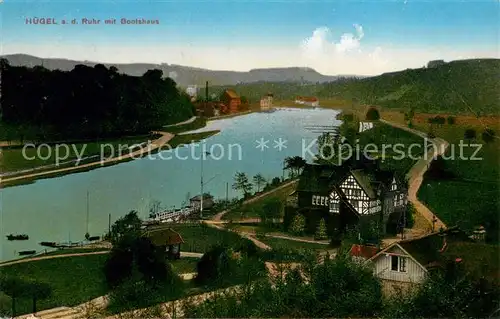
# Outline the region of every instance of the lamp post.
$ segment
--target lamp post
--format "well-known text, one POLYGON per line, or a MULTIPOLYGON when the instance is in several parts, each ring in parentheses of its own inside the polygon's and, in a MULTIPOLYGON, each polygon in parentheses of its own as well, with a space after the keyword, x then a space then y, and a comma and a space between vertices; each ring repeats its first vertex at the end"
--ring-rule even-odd
POLYGON ((201 160, 201 169, 200 184, 201 188, 200 207, 200 219, 202 219, 203 215, 203 203, 204 193, 203 170, 203 162, 206 154, 207 155, 211 155, 211 153, 205 151, 202 155, 201 160))

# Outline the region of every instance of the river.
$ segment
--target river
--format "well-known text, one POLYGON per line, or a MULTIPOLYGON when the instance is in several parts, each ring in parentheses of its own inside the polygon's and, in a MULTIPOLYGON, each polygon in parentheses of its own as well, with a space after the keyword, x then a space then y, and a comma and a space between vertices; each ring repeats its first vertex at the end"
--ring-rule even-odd
MULTIPOLYGON (((156 156, 147 157, 109 167, 48 179, 39 180, 32 184, 16 186, 0 190, 0 261, 17 258, 17 252, 24 250, 44 250, 38 243, 42 241, 67 242, 83 240, 87 226, 87 190, 89 194, 89 234, 99 236, 108 230, 108 213, 113 221, 133 210, 139 211, 141 217, 147 218, 150 200, 157 200, 167 207, 173 206, 180 207, 189 195, 193 196, 200 193, 201 149, 212 152, 203 162, 203 175, 206 183, 204 191, 211 193, 216 198, 226 198, 226 183, 229 183, 229 198, 241 195, 231 188, 235 173, 239 171, 246 173, 250 178, 259 172, 269 180, 276 176, 282 176, 283 159, 288 156, 302 155, 303 145, 308 146, 320 134, 307 128, 313 125, 340 125, 335 116, 339 111, 324 109, 307 109, 281 108, 272 113, 253 113, 242 116, 208 122, 206 127, 197 131, 220 130, 221 132, 203 141, 200 146, 183 146, 174 151, 165 151, 156 156), (11 234, 28 234, 30 238, 26 241, 7 241, 6 235, 11 234), (261 137, 266 142, 263 149, 256 148, 261 137), (278 148, 281 137, 282 147, 278 148)), ((306 154, 306 159, 310 160, 310 156, 306 154)))

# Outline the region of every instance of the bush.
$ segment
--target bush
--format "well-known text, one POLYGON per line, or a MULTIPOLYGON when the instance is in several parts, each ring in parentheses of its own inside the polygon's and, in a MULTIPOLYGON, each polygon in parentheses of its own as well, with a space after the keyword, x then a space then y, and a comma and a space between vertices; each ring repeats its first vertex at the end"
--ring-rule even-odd
POLYGON ((207 285, 212 284, 222 284, 223 279, 229 277, 234 269, 233 261, 230 256, 228 250, 220 246, 216 246, 211 250, 204 254, 200 260, 197 265, 197 274, 195 281, 199 284, 207 285))
POLYGON ((493 141, 495 137, 495 131, 491 129, 488 128, 484 130, 482 134, 482 140, 487 143, 489 143, 493 141))
POLYGON ((328 238, 327 233, 327 229, 325 220, 322 218, 319 223, 315 234, 315 239, 320 240, 326 239, 328 238))
POLYGON ((470 128, 468 129, 466 129, 464 133, 464 139, 466 139, 471 140, 476 138, 476 131, 474 129, 470 128))
POLYGON ((366 115, 366 120, 375 121, 373 120, 378 120, 380 119, 380 115, 378 109, 374 107, 370 107, 367 112, 366 115))
POLYGON ((299 236, 303 234, 305 229, 305 217, 301 214, 299 213, 294 216, 290 229, 290 232, 294 234, 295 235, 299 236))
POLYGON ((455 117, 451 116, 448 116, 447 118, 447 122, 450 126, 451 125, 455 124, 455 117))

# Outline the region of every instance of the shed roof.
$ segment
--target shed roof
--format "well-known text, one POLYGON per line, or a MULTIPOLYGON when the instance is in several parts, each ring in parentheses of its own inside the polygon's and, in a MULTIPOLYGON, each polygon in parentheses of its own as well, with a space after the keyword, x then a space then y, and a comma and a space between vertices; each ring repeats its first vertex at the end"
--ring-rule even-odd
POLYGON ((351 256, 356 257, 361 257, 365 259, 368 259, 376 255, 379 250, 376 246, 371 246, 355 244, 351 246, 350 254, 351 256))
POLYGON ((228 89, 224 92, 231 98, 240 98, 240 97, 235 91, 231 89, 228 89))
POLYGON ((145 232, 145 236, 150 239, 152 243, 156 246, 160 246, 173 245, 184 243, 184 241, 179 233, 170 228, 165 228, 163 229, 159 229, 145 232))

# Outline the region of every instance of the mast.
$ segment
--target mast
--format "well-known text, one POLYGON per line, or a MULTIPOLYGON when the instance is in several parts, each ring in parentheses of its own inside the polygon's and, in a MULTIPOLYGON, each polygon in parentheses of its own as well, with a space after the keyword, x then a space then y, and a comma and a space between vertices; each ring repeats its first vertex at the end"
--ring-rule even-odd
POLYGON ((87 190, 86 208, 86 232, 85 236, 87 240, 90 235, 89 232, 89 191, 87 190))

